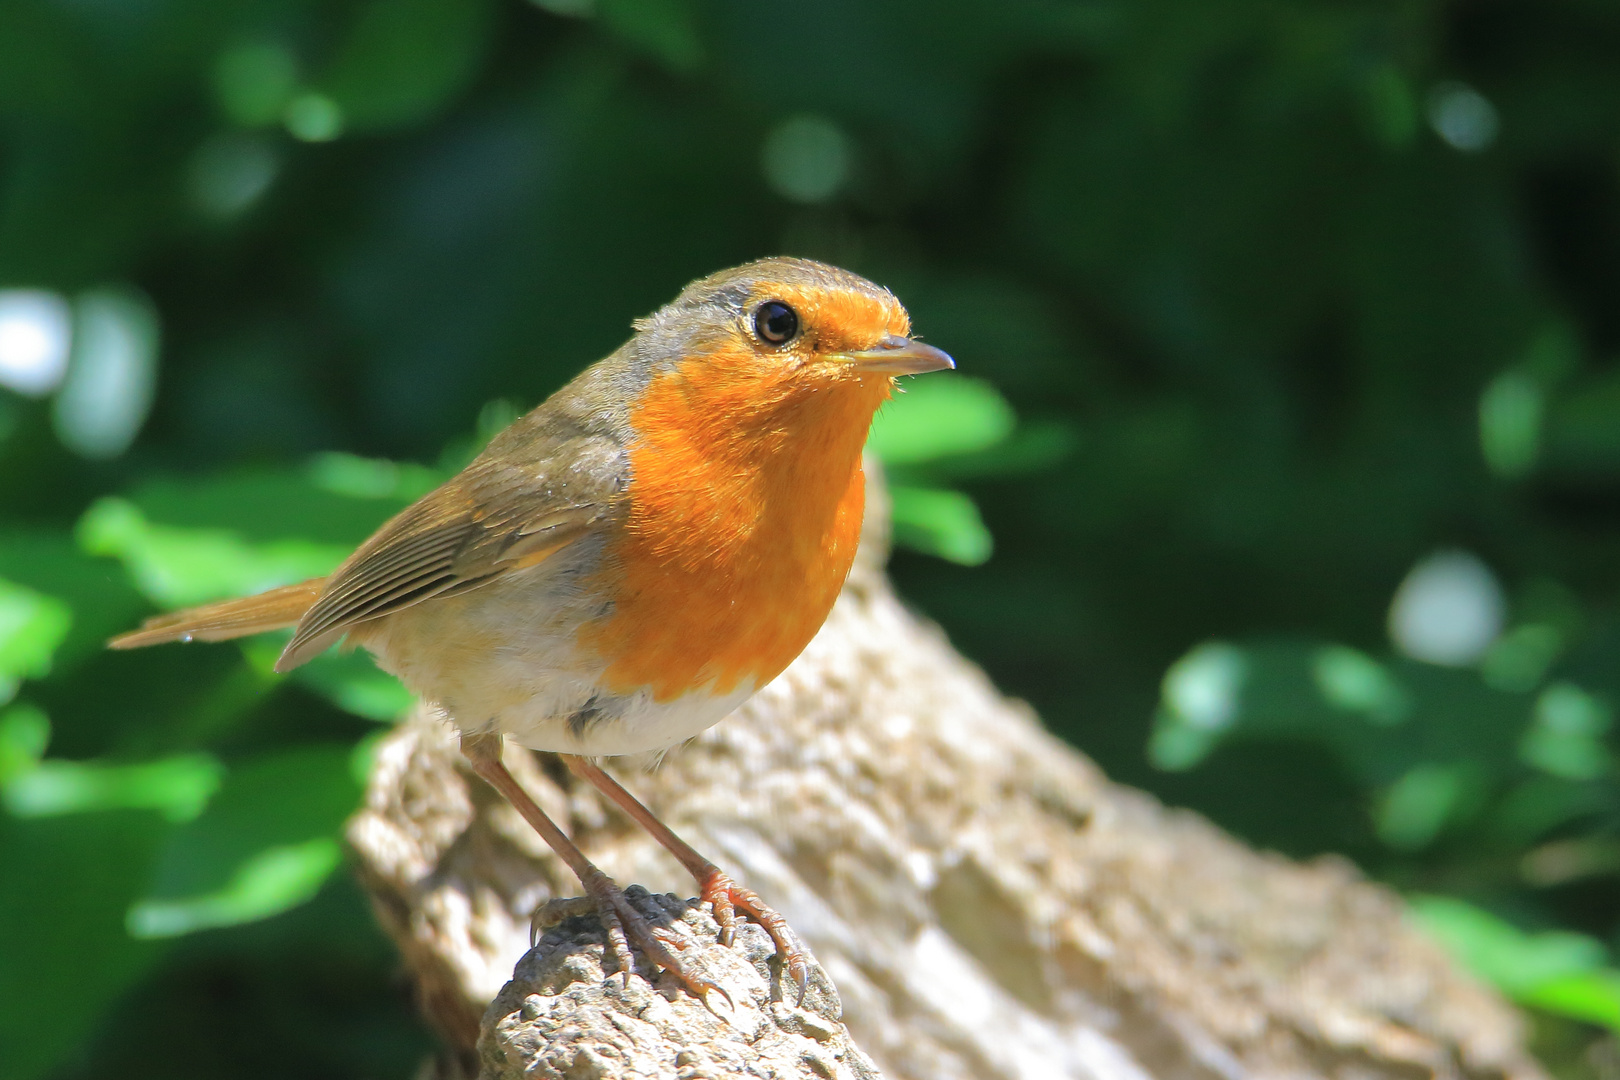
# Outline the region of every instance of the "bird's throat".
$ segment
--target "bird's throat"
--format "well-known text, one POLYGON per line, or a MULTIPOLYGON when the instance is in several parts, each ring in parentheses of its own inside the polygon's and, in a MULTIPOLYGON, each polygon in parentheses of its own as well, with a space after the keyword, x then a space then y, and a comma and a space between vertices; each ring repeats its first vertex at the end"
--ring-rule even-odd
POLYGON ((742 685, 763 686, 795 658, 823 623, 850 569, 860 533, 865 490, 859 459, 873 413, 889 393, 887 384, 852 380, 807 385, 784 377, 767 384, 748 378, 715 380, 710 365, 696 371, 690 362, 655 378, 630 415, 636 437, 629 447, 631 477, 626 528, 607 553, 604 579, 616 582, 610 614, 582 629, 581 643, 607 660, 606 683, 617 693, 647 689, 662 702, 692 693, 729 694, 742 685))

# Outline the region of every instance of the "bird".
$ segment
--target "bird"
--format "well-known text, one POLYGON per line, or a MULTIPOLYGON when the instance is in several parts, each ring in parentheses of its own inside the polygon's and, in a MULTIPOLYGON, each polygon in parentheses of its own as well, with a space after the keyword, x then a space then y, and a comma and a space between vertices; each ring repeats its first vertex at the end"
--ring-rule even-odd
POLYGON ((501 761, 504 740, 552 753, 641 825, 691 873, 730 946, 739 911, 765 928, 802 1001, 810 974, 806 950, 780 914, 683 841, 597 763, 602 758, 665 751, 717 723, 786 668, 824 623, 853 563, 865 504, 862 452, 872 420, 903 376, 954 368, 952 357, 912 335, 909 315, 892 292, 848 271, 804 258, 774 256, 693 280, 668 305, 633 323, 632 337, 501 432, 460 472, 386 522, 328 576, 151 618, 108 644, 125 650, 168 642, 217 641, 292 627, 275 669, 286 673, 338 643, 360 648, 454 725, 470 767, 511 803, 578 877, 607 931, 608 947, 627 980, 635 969, 630 944, 702 999, 716 987, 679 955, 682 945, 651 924, 541 809, 501 761))

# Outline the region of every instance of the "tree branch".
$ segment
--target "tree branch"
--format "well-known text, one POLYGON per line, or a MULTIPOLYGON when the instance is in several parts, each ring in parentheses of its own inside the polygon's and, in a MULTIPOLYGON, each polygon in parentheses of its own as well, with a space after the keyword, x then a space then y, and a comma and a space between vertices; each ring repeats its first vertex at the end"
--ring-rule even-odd
MULTIPOLYGON (((1405 921, 1401 901, 1336 858, 1301 864, 1249 850, 1201 819, 1109 782, 1087 759, 1046 733, 1027 707, 1004 698, 932 628, 901 606, 882 577, 882 519, 876 514, 860 560, 827 626, 791 669, 738 712, 649 771, 609 764, 666 822, 786 915, 837 984, 850 1034, 889 1077, 940 1080, 944 1077, 1233 1080, 1245 1076, 1542 1079, 1524 1047, 1521 1018, 1495 995, 1467 979, 1405 921)), ((714 944, 706 955, 735 976, 749 1024, 731 1030, 695 1000, 636 981, 621 991, 601 971, 598 927, 570 921, 526 957, 530 911, 579 887, 523 823, 467 772, 446 726, 424 713, 405 724, 380 748, 365 807, 349 829, 361 872, 450 1050, 439 1075, 471 1074, 481 1060, 487 1076, 861 1076, 865 1059, 844 1040, 834 996, 825 993, 801 1016, 782 1004, 758 937, 741 938, 739 957, 714 944)), ((509 747, 506 761, 546 808, 616 880, 688 893, 691 881, 662 850, 553 761, 509 747)), ((713 933, 700 911, 679 916, 694 933, 713 933)))

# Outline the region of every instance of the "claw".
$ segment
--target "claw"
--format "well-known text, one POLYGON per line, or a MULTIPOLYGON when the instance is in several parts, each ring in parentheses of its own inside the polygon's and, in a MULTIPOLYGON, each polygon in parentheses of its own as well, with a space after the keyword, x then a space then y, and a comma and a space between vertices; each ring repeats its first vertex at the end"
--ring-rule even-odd
POLYGON ((584 882, 589 896, 555 905, 546 905, 537 911, 531 925, 554 918, 561 910, 576 915, 582 906, 595 910, 607 933, 607 945, 624 977, 624 986, 628 990, 630 977, 635 972, 631 943, 638 947, 655 969, 669 972, 694 996, 706 1002, 710 990, 718 990, 735 1011, 735 1002, 724 988, 697 973, 677 954, 687 950, 691 944, 669 928, 653 926, 611 879, 598 872, 584 882))
POLYGON ((732 945, 735 935, 736 912, 740 910, 764 928, 771 937, 788 976, 797 986, 797 1004, 802 1004, 808 989, 809 967, 806 951, 782 915, 771 908, 754 892, 739 885, 724 872, 714 869, 702 882, 701 899, 710 904, 716 921, 720 928, 720 942, 728 946, 732 945))
POLYGON ((596 903, 589 897, 553 898, 543 902, 533 912, 530 922, 530 949, 534 948, 545 931, 560 924, 568 919, 597 912, 596 903))

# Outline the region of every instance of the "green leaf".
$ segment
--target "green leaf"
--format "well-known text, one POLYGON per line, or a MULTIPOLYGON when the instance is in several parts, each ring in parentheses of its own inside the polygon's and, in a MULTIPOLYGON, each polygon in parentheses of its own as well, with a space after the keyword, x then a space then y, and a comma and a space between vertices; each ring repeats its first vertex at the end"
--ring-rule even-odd
POLYGON ((339 839, 343 822, 359 802, 362 787, 353 774, 352 749, 338 744, 277 751, 237 765, 205 813, 174 831, 166 845, 151 890, 129 913, 130 932, 143 937, 165 937, 266 918, 308 901, 341 861, 339 839))
POLYGON ((1433 841, 1444 826, 1464 794, 1464 775, 1460 768, 1436 765, 1425 765, 1411 769, 1384 794, 1375 811, 1375 826, 1379 838, 1392 848, 1408 851, 1421 849, 1433 841))
POLYGON ((1601 740, 1612 725, 1612 713, 1602 701, 1571 683, 1559 682, 1547 687, 1537 698, 1532 725, 1527 729, 1519 745, 1519 756, 1525 763, 1552 775, 1571 780, 1594 780, 1610 771, 1612 760, 1609 750, 1601 740))
POLYGON ((12 780, 36 767, 44 754, 50 740, 50 723, 44 712, 35 707, 26 704, 15 706, 0 714, 0 789, 12 780))
POLYGON ((1540 451, 1541 433, 1545 408, 1545 394, 1539 382, 1528 375, 1511 370, 1499 376, 1488 385, 1480 400, 1479 419, 1481 449, 1488 465, 1499 476, 1512 479, 1526 475, 1534 466, 1540 451))
POLYGON ((1549 463, 1577 474, 1608 474, 1620 468, 1620 375, 1607 371, 1577 384, 1549 408, 1545 433, 1546 453, 1549 463))
POLYGON ((868 446, 886 465, 914 465, 940 458, 983 451, 1002 443, 1013 431, 1017 420, 1012 409, 998 391, 987 382, 950 375, 917 380, 909 384, 880 410, 869 437, 868 446))
POLYGON ((0 578, 0 704, 10 699, 22 679, 40 677, 48 673, 53 653, 66 637, 72 622, 71 610, 60 601, 0 578))
POLYGON ((903 475, 907 468, 925 472, 928 477, 941 480, 952 480, 1019 475, 1046 470, 1068 458, 1080 443, 1075 426, 1061 421, 1037 420, 1018 425, 1008 437, 985 449, 933 459, 919 464, 921 468, 901 465, 895 467, 896 475, 903 475))
POLYGON ((1419 924, 1470 970, 1522 1004, 1620 1030, 1620 971, 1605 966, 1607 952, 1599 941, 1586 935, 1563 931, 1528 933, 1477 907, 1457 899, 1434 896, 1411 897, 1412 910, 1419 924))
POLYGON ((354 498, 414 500, 429 492, 446 478, 440 473, 423 465, 360 457, 343 453, 329 452, 313 456, 307 467, 307 474, 312 484, 322 491, 354 498))
POLYGON ((1522 1003, 1545 1011, 1590 1023, 1604 1026, 1615 1032, 1620 1032, 1620 972, 1612 968, 1567 975, 1550 979, 1523 993, 1518 999, 1522 1003))
POLYGON ((124 929, 125 911, 146 880, 156 849, 171 826, 152 814, 113 813, 26 820, 0 818, 0 979, 0 1074, 11 1080, 27 1080, 46 1075, 77 1047, 82 1047, 105 1010, 138 979, 161 954, 151 944, 133 940, 124 929))
POLYGON ((288 48, 275 41, 242 42, 219 54, 214 67, 214 91, 220 107, 235 123, 249 127, 269 124, 277 119, 296 89, 298 76, 296 59, 288 48))
POLYGON ((1489 686, 1509 692, 1526 692, 1538 685, 1564 646, 1564 636, 1556 626, 1543 623, 1527 623, 1515 627, 1502 635, 1490 646, 1483 660, 1481 674, 1489 686))
POLYGON ((343 127, 358 131, 381 131, 418 123, 444 108, 475 73, 490 34, 490 5, 482 0, 372 0, 360 9, 359 15, 333 65, 320 80, 320 87, 340 109, 343 127))
POLYGON ((180 822, 196 818, 219 788, 223 770, 217 759, 205 754, 186 754, 139 764, 116 764, 92 761, 42 760, 36 767, 12 778, 0 791, 0 802, 16 817, 35 818, 120 809, 155 810, 171 821, 180 822))
POLYGON ((139 939, 173 937, 201 930, 252 922, 275 915, 310 900, 341 861, 341 850, 336 839, 323 837, 296 844, 271 847, 254 854, 241 864, 225 887, 213 893, 177 900, 142 899, 131 907, 126 921, 131 935, 139 939))
POLYGON ((162 476, 145 479, 127 494, 148 520, 172 527, 228 530, 250 543, 284 540, 304 540, 353 547, 368 537, 382 522, 417 496, 410 488, 424 478, 429 488, 439 478, 423 467, 403 463, 388 471, 385 463, 342 455, 318 455, 302 464, 273 469, 235 469, 202 476, 162 476), (371 473, 392 472, 398 489, 392 494, 378 490, 374 476, 369 486, 354 474, 370 466, 371 473))
POLYGON ((1206 758, 1219 742, 1219 732, 1193 727, 1170 716, 1161 710, 1155 717, 1154 725, 1147 747, 1147 756, 1155 767, 1168 772, 1188 771, 1206 758))
POLYGON ((961 492, 906 486, 896 486, 891 490, 893 530, 896 543, 964 565, 978 565, 988 560, 993 550, 993 540, 972 500, 961 492))
POLYGON ((1312 673, 1317 686, 1326 701, 1343 710, 1362 714, 1371 722, 1384 725, 1400 723, 1410 715, 1411 703, 1407 694, 1385 666, 1360 651, 1341 645, 1330 645, 1319 649, 1313 658, 1312 673))
POLYGON ((222 598, 249 595, 330 572, 350 552, 346 547, 295 540, 250 544, 234 533, 223 529, 181 528, 150 523, 133 502, 110 496, 98 501, 85 513, 78 526, 79 543, 88 553, 119 557, 140 590, 154 602, 173 609, 222 598))
POLYGON ((603 23, 628 43, 657 60, 667 69, 676 73, 690 73, 702 65, 704 50, 691 12, 684 0, 598 0, 597 9, 603 23))

